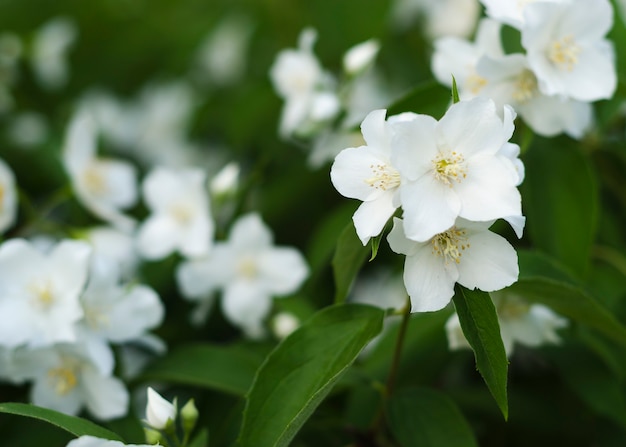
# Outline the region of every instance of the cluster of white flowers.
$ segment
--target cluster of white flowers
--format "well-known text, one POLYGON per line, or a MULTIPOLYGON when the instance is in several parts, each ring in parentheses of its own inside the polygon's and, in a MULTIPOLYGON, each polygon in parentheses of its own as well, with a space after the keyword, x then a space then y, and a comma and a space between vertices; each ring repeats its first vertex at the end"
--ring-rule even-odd
POLYGON ((613 46, 605 37, 613 23, 613 11, 609 0, 550 0, 544 1, 482 0, 489 18, 481 20, 474 42, 455 37, 443 37, 435 41, 431 69, 440 83, 450 86, 454 75, 458 84, 461 98, 466 99, 477 96, 492 98, 498 106, 510 104, 536 133, 550 137, 564 132, 574 138, 581 138, 592 124, 593 116, 591 102, 612 97, 617 83, 613 46), (526 52, 507 54, 502 49, 500 31, 503 23, 518 29, 521 35, 521 45, 526 52))
POLYGON ((520 238, 526 220, 521 213, 521 198, 517 188, 524 176, 523 166, 518 158, 519 147, 508 142, 513 133, 515 113, 507 105, 500 111, 490 99, 477 98, 453 104, 439 122, 428 115, 405 113, 385 119, 386 110, 375 110, 366 117, 360 128, 367 145, 344 149, 336 158, 331 170, 331 182, 342 195, 364 201, 353 216, 357 234, 365 246, 371 237, 377 237, 399 207, 403 212, 402 219, 394 218, 394 226, 387 238, 393 252, 405 255, 404 283, 409 294, 414 312, 439 310, 447 305, 453 295, 455 282, 469 288, 490 291, 499 290, 515 282, 518 276, 517 256, 512 246, 502 237, 487 230, 496 219, 507 219, 520 238))
POLYGON ((120 275, 120 265, 117 260, 84 241, 65 239, 51 245, 35 244, 24 239, 12 238, 0 246, 0 378, 16 383, 32 381, 31 398, 33 403, 70 414, 76 414, 85 406, 96 418, 109 419, 123 416, 127 411, 129 395, 122 381, 113 375, 115 362, 111 344, 119 345, 134 342, 148 336, 147 331, 160 325, 165 311, 156 292, 145 285, 124 283, 120 275))
POLYGON ((351 141, 358 141, 360 136, 351 130, 372 109, 384 106, 391 100, 391 94, 381 81, 379 73, 375 70, 374 62, 379 50, 379 43, 373 39, 357 44, 346 52, 343 59, 343 70, 341 83, 329 72, 323 68, 313 52, 313 46, 317 37, 316 31, 309 28, 300 33, 298 49, 286 49, 279 53, 270 71, 270 76, 276 92, 285 100, 278 133, 284 138, 293 137, 303 138, 312 140, 312 150, 308 162, 315 168, 334 158, 337 153, 351 141), (343 112, 344 116, 336 129, 333 123, 343 112))

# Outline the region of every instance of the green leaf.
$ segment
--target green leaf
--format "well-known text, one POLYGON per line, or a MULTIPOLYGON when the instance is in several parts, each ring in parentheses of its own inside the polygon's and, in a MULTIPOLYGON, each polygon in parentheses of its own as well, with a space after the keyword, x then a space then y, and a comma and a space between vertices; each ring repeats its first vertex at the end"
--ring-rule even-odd
POLYGON ((458 285, 453 299, 463 332, 474 352, 477 367, 506 420, 508 416, 507 380, 508 362, 500 333, 499 323, 494 305, 488 293, 477 290, 469 290, 458 285))
POLYGON ((371 247, 371 256, 369 260, 369 262, 373 261, 376 258, 380 244, 382 238, 384 233, 384 231, 379 235, 370 239, 371 247))
POLYGON ((188 447, 208 447, 209 445, 209 433, 207 429, 203 429, 198 433, 188 445, 188 447))
POLYGON ((592 243, 595 235, 598 211, 597 187, 588 158, 582 154, 579 147, 568 138, 548 139, 537 137, 533 146, 525 155, 526 178, 521 187, 522 195, 528 219, 528 232, 533 242, 534 246, 555 258, 578 277, 584 277, 588 271, 592 243))
POLYGON ((549 307, 559 314, 600 331, 605 335, 626 346, 626 328, 606 309, 581 289, 573 285, 547 278, 539 277, 521 279, 505 290, 508 292, 513 293, 532 303, 540 303, 549 307))
POLYGON ((10 414, 28 417, 44 421, 56 426, 76 436, 89 435, 100 438, 125 442, 122 438, 116 434, 90 421, 77 417, 64 414, 50 409, 44 408, 29 404, 19 403, 0 403, 0 412, 10 414))
POLYGON ((337 381, 352 363, 365 345, 381 331, 384 312, 380 309, 356 303, 324 308, 278 345, 258 371, 248 396, 239 441, 241 447, 272 447, 287 446, 300 428, 330 391, 337 381))
POLYGON ((363 246, 355 231, 353 223, 351 221, 344 229, 338 239, 336 249, 332 261, 333 273, 335 281, 336 290, 335 297, 335 303, 340 303, 344 302, 353 281, 368 256, 368 248, 363 246))
POLYGON ((387 409, 391 432, 402 447, 477 447, 478 445, 468 423, 454 402, 441 392, 425 388, 401 390, 392 396, 387 409))
POLYGON ((456 80, 454 76, 452 76, 452 92, 451 92, 453 104, 455 104, 459 102, 460 100, 457 85, 456 80))
POLYGON ((258 367, 262 360, 235 347, 219 347, 206 344, 193 344, 178 348, 152 363, 148 369, 142 374, 141 380, 152 380, 196 386, 221 391, 239 396, 243 396, 248 390, 258 367))

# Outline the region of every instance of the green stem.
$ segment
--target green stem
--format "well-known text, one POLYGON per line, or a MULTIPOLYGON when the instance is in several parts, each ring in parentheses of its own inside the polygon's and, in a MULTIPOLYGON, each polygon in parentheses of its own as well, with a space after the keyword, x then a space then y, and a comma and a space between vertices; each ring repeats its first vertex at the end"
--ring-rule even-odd
POLYGON ((385 396, 387 400, 392 394, 395 387, 401 356, 401 354, 411 313, 411 303, 408 296, 405 305, 401 311, 402 317, 395 346, 394 353, 387 380, 385 396))

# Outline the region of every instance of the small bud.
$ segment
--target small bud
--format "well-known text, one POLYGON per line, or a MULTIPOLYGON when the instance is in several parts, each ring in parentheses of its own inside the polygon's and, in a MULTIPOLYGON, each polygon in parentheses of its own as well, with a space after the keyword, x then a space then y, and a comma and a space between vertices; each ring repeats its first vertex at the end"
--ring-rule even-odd
POLYGON ((365 70, 369 66, 370 66, 378 53, 380 46, 379 42, 373 39, 361 43, 349 49, 345 54, 343 60, 344 71, 352 76, 365 70))
POLYGON ((294 315, 290 313, 286 312, 282 312, 277 314, 273 319, 271 325, 272 330, 274 334, 277 338, 281 339, 285 338, 298 328, 300 325, 300 320, 294 315))
POLYGON ((146 441, 147 444, 152 445, 159 445, 162 440, 162 436, 160 432, 149 428, 144 428, 144 433, 146 441))
POLYGON ((176 406, 165 399, 150 387, 147 390, 148 401, 146 409, 146 419, 149 425, 154 429, 161 430, 165 429, 172 424, 176 417, 176 406))
POLYGON ((192 398, 183 406, 180 412, 180 415, 182 419, 182 425, 184 432, 186 436, 190 434, 194 427, 197 421, 199 414, 194 402, 194 399, 192 398))

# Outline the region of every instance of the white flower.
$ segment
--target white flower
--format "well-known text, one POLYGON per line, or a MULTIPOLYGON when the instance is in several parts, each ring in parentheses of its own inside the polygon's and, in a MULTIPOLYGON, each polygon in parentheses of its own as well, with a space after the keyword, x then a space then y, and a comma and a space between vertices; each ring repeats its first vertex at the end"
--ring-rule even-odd
POLYGON ((308 28, 300 33, 298 49, 288 49, 280 52, 270 70, 270 77, 277 93, 285 100, 278 132, 284 137, 294 134, 306 134, 319 123, 332 119, 339 111, 339 101, 331 87, 332 79, 321 67, 312 50, 317 36, 315 30, 308 28))
POLYGON ((164 308, 158 296, 154 290, 144 285, 119 285, 119 269, 114 264, 94 264, 86 287, 80 298, 85 317, 82 324, 89 334, 101 339, 117 343, 128 342, 139 338, 146 332, 160 324, 164 315, 164 308))
POLYGON ((30 351, 23 356, 30 357, 30 361, 23 360, 23 368, 29 368, 24 374, 35 381, 31 390, 31 399, 34 404, 72 415, 77 415, 84 406, 92 415, 99 419, 106 420, 117 418, 127 414, 129 395, 122 381, 112 375, 114 365, 112 353, 107 345, 103 344, 96 349, 81 342, 72 344, 59 344, 49 348, 30 351))
POLYGON ((36 249, 27 241, 20 239, 11 239, 0 246, 0 344, 10 347, 14 347, 25 343, 32 347, 43 346, 58 342, 71 342, 77 340, 73 324, 84 316, 78 299, 83 288, 87 277, 90 248, 87 244, 77 241, 65 240, 56 245, 50 253, 45 255, 36 249))
POLYGON ((540 91, 536 77, 529 67, 526 57, 522 54, 513 54, 497 58, 483 57, 478 63, 477 70, 487 81, 480 95, 492 98, 499 108, 507 103, 512 106, 535 132, 544 136, 553 136, 564 132, 574 138, 581 138, 591 125, 592 119, 592 106, 588 103, 555 95, 549 96, 544 94, 540 91))
POLYGON ((66 59, 66 53, 76 39, 77 30, 75 25, 70 19, 63 17, 58 17, 47 22, 38 30, 33 42, 33 55, 32 62, 34 71, 40 83, 45 87, 49 89, 56 89, 61 87, 66 84, 68 76, 68 65, 66 59))
POLYGON ((483 18, 479 23, 474 43, 457 37, 443 37, 434 41, 434 51, 431 61, 431 69, 438 82, 449 87, 452 87, 452 76, 454 76, 461 99, 470 99, 480 94, 486 84, 487 80, 477 72, 478 61, 485 55, 497 58, 504 54, 501 44, 500 34, 501 24, 493 20, 483 18))
POLYGON ((458 282, 462 286, 472 289, 477 288, 484 291, 496 291, 508 286, 517 280, 519 272, 516 251, 504 238, 487 230, 492 222, 470 222, 459 218, 454 226, 424 242, 411 241, 404 235, 402 219, 394 218, 394 226, 387 239, 392 250, 397 253, 406 255, 403 277, 406 289, 411 299, 412 312, 436 311, 446 306, 454 294, 454 284, 458 282))
POLYGON ((66 447, 154 447, 146 444, 139 445, 133 444, 125 444, 121 442, 99 438, 85 435, 80 437, 69 442, 66 447))
POLYGON ((118 268, 124 279, 130 279, 134 276, 138 262, 138 255, 136 252, 135 242, 132 236, 112 227, 101 226, 89 229, 84 233, 83 238, 93 247, 92 264, 97 264, 112 265, 118 268))
MULTIPOLYGON (((363 245, 367 244, 370 238, 379 235, 384 226, 400 204, 398 194, 401 182, 400 173, 391 163, 391 138, 392 132, 391 125, 385 120, 386 110, 375 110, 368 114, 361 125, 361 129, 366 145, 345 149, 338 154, 331 168, 330 177, 334 186, 343 196, 363 201, 353 216, 356 231, 363 245)), ((402 114, 390 119, 391 123, 412 119, 414 114, 402 114)))
POLYGON ((63 162, 69 174, 77 197, 91 212, 121 229, 128 230, 133 227, 135 221, 124 215, 119 211, 133 205, 137 199, 136 175, 135 168, 128 162, 97 157, 96 152, 96 136, 94 124, 90 116, 84 113, 78 113, 73 117, 67 132, 63 150, 63 162))
POLYGON ((525 22, 524 17, 524 10, 531 4, 538 1, 556 3, 568 0, 480 0, 486 8, 486 12, 489 17, 500 22, 505 23, 515 28, 520 29, 525 22))
POLYGON ((152 213, 143 223, 138 231, 137 242, 140 253, 147 259, 160 259, 177 250, 184 256, 195 257, 207 255, 212 245, 214 226, 209 205, 209 199, 205 184, 206 176, 202 170, 192 168, 178 171, 164 168, 155 168, 143 182, 143 194, 145 202, 152 213))
POLYGON ((230 162, 223 167, 213 178, 210 182, 209 188, 213 196, 222 196, 232 194, 237 190, 240 174, 240 167, 238 163, 234 162, 230 162))
POLYGON ((424 19, 423 29, 426 36, 432 39, 449 35, 453 36, 466 37, 472 33, 480 13, 478 0, 395 0, 393 5, 392 14, 394 20, 400 27, 407 27, 414 19, 416 15, 421 15, 424 19))
POLYGON ((279 339, 283 339, 290 335, 293 332, 298 329, 301 324, 301 322, 299 318, 293 314, 288 312, 280 312, 273 317, 271 324, 272 331, 275 336, 279 339))
POLYGON ((4 232, 14 224, 16 220, 18 200, 14 174, 8 165, 0 158, 0 233, 4 232))
POLYGON ((344 54, 343 63, 344 71, 349 74, 353 75, 361 72, 371 65, 377 54, 380 48, 380 43, 374 39, 370 39, 352 47, 344 54))
POLYGON ((516 186, 519 177, 510 159, 499 152, 512 135, 514 112, 504 114, 504 121, 498 116, 494 102, 483 98, 475 98, 470 101, 453 104, 439 122, 427 115, 416 115, 412 120, 395 123, 392 141, 392 162, 401 174, 400 201, 404 211, 405 229, 408 238, 424 242, 453 226, 457 217, 475 221, 487 221, 509 216, 521 216, 521 198, 516 186))
POLYGON ((158 430, 164 429, 167 425, 175 420, 176 416, 176 405, 166 400, 158 393, 150 387, 148 387, 147 392, 146 420, 151 427, 158 430))
POLYGON ((252 213, 241 217, 233 224, 228 242, 217 243, 209 257, 182 263, 177 272, 178 283, 185 297, 192 299, 201 299, 218 288, 223 290, 222 307, 224 314, 229 321, 245 330, 249 335, 257 335, 262 332, 261 323, 271 309, 271 297, 285 295, 296 291, 308 274, 308 268, 302 256, 296 249, 288 247, 274 247, 272 235, 257 213, 252 213))
POLYGON ((383 309, 392 309, 399 310, 403 308, 406 303, 406 291, 401 276, 388 270, 379 270, 372 273, 363 274, 358 277, 348 298, 352 302, 367 304, 379 307, 383 309))
MULTIPOLYGON (((536 347, 546 343, 557 344, 561 342, 556 330, 567 326, 567 320, 559 316, 545 306, 537 304, 529 304, 522 299, 505 291, 491 294, 497 312, 502 340, 508 357, 513 354, 516 343, 531 347, 536 347)), ((471 348, 462 332, 457 314, 453 314, 445 325, 450 349, 471 348)))
POLYGON ((611 98, 616 89, 617 81, 613 44, 604 37, 613 25, 613 13, 611 5, 608 0, 570 0, 558 3, 540 2, 530 4, 525 10, 525 23, 522 29, 522 44, 527 51, 528 63, 537 78, 540 90, 546 95, 561 95, 582 101, 592 101, 611 98))

